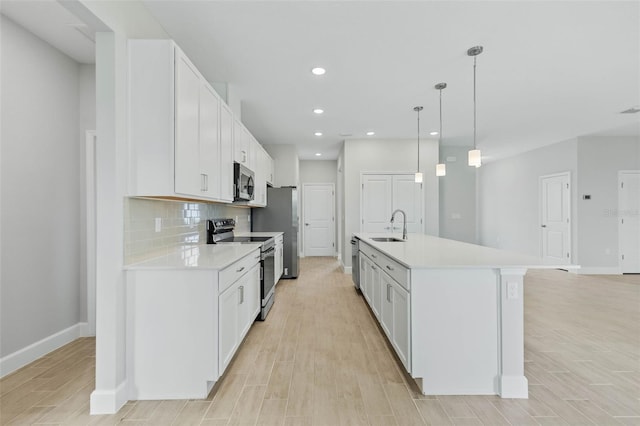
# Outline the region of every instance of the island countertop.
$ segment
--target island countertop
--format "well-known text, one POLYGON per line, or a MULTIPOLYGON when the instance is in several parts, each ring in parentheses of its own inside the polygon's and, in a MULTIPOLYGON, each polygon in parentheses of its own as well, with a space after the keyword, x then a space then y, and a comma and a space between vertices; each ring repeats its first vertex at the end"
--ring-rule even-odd
POLYGON ((378 242, 371 239, 379 237, 391 237, 402 239, 401 234, 379 233, 355 233, 354 236, 363 242, 382 252, 410 269, 467 269, 490 268, 560 269, 579 269, 578 265, 567 263, 549 261, 541 258, 483 246, 422 234, 408 234, 408 239, 401 242, 378 242))

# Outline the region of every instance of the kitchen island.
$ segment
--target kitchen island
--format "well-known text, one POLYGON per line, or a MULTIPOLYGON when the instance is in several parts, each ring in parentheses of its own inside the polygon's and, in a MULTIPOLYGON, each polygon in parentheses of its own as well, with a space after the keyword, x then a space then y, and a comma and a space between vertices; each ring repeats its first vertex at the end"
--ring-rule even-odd
POLYGON ((360 240, 359 265, 361 290, 403 365, 425 395, 480 395, 495 394, 505 398, 528 398, 528 383, 524 373, 524 341, 523 280, 528 269, 569 269, 578 267, 574 265, 551 263, 539 258, 421 234, 410 234, 404 242, 399 235, 358 233, 354 236, 360 240))

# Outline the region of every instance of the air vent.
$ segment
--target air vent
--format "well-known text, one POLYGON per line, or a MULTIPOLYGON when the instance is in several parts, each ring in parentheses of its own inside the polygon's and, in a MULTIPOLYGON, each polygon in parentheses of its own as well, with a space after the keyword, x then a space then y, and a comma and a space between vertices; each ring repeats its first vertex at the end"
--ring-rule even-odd
POLYGON ((640 108, 639 106, 635 106, 621 112, 623 114, 631 114, 640 112, 640 108))

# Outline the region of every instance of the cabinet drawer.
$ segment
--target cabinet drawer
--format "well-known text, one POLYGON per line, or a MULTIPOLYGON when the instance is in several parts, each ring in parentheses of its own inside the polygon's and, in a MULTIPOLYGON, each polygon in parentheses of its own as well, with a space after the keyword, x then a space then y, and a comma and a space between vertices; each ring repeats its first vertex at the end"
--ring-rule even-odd
POLYGON ((221 271, 219 277, 219 293, 223 292, 236 281, 241 277, 251 270, 251 269, 255 264, 259 263, 260 255, 259 249, 257 249, 221 271))
POLYGON ((380 269, 384 271, 407 290, 410 290, 410 285, 408 269, 404 266, 377 250, 366 244, 360 244, 360 251, 372 260, 380 269))

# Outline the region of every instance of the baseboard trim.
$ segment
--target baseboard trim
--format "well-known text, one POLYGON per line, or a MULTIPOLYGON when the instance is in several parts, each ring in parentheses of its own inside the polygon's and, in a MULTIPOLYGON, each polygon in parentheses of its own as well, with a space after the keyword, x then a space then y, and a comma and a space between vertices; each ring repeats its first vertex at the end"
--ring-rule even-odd
POLYGON ((85 337, 89 335, 89 328, 88 323, 78 323, 66 329, 60 331, 15 352, 0 359, 0 378, 5 376, 23 367, 49 353, 67 344, 80 337, 85 337))
POLYGON ((122 406, 124 406, 127 401, 127 383, 126 380, 118 385, 114 390, 101 390, 95 389, 90 396, 90 415, 111 414, 117 413, 122 406))
POLYGON ((580 275, 621 275, 620 267, 582 267, 575 272, 580 275))

